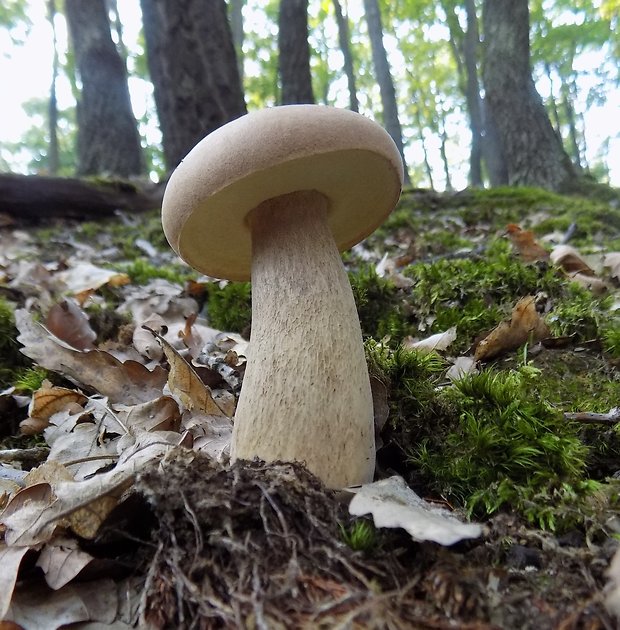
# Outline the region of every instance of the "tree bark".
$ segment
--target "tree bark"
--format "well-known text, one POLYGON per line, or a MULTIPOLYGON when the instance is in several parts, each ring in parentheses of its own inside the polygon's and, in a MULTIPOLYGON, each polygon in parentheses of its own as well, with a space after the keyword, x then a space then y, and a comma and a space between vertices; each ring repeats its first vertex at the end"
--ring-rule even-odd
POLYGON ((244 62, 243 49, 244 35, 243 12, 243 7, 245 4, 245 0, 230 0, 229 4, 230 8, 230 20, 231 32, 237 58, 238 71, 241 83, 243 84, 244 72, 244 62))
POLYGON ((114 216, 118 211, 137 212, 153 209, 160 207, 163 187, 153 185, 150 191, 141 190, 132 184, 114 181, 93 183, 85 180, 42 176, 11 174, 0 174, 0 212, 19 219, 33 220, 57 217, 80 219, 94 219, 114 216))
POLYGON ((280 103, 285 104, 293 104, 314 103, 310 65, 310 51, 308 43, 308 0, 280 0, 278 20, 279 73, 281 82, 281 94, 280 103))
POLYGON ((380 91, 383 113, 383 124, 397 146, 405 167, 405 184, 409 185, 411 183, 405 158, 402 130, 399 118, 395 89, 386 52, 383 41, 383 27, 379 8, 377 0, 364 0, 364 6, 376 78, 380 91))
POLYGON ((59 67, 59 63, 57 39, 57 34, 55 26, 55 18, 57 13, 57 9, 55 0, 48 0, 48 17, 52 31, 53 43, 52 78, 50 88, 50 96, 48 106, 48 118, 49 140, 47 160, 47 168, 50 175, 54 176, 58 174, 60 166, 60 161, 58 137, 58 109, 56 85, 57 81, 59 67))
POLYGON ((154 87, 154 94, 161 129, 165 163, 168 169, 174 169, 187 153, 205 136, 224 124, 244 114, 246 110, 225 0, 141 0, 149 70, 154 87))
POLYGON ((350 33, 348 16, 344 15, 339 0, 333 0, 333 3, 338 30, 339 45, 343 56, 343 66, 347 81, 349 96, 349 108, 353 111, 358 112, 359 108, 353 60, 350 43, 350 33))
POLYGON ((77 105, 78 139, 77 144, 78 174, 111 174, 123 177, 142 174, 145 169, 136 121, 132 111, 127 81, 126 68, 112 40, 105 0, 66 0, 65 8, 77 69, 81 83, 81 91, 77 105))
POLYGON ((575 177, 575 170, 555 134, 540 97, 535 88, 530 66, 529 45, 529 14, 527 0, 484 0, 483 23, 485 38, 485 47, 483 76, 488 110, 496 126, 507 171, 508 185, 538 186, 556 191, 566 189, 575 177))

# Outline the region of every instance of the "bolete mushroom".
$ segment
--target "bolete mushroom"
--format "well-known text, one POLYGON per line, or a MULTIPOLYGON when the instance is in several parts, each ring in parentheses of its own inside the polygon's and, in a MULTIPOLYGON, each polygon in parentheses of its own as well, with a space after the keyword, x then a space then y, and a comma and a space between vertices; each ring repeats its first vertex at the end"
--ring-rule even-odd
POLYGON ((403 166, 397 148, 383 128, 363 116, 346 110, 314 105, 291 105, 262 110, 238 118, 205 137, 172 173, 164 195, 162 214, 163 229, 173 249, 190 265, 210 277, 252 281, 252 330, 248 362, 234 422, 231 459, 301 461, 329 487, 337 488, 372 481, 375 462, 373 406, 358 316, 348 278, 339 254, 372 233, 394 208, 402 188, 403 166))

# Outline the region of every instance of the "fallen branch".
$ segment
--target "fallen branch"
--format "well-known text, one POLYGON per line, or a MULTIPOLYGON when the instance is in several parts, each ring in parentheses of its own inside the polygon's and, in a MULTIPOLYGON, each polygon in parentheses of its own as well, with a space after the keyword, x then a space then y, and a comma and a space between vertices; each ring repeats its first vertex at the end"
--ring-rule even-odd
POLYGON ((592 423, 615 424, 620 422, 620 407, 615 407, 605 414, 588 412, 564 413, 565 420, 573 420, 585 423, 592 423))

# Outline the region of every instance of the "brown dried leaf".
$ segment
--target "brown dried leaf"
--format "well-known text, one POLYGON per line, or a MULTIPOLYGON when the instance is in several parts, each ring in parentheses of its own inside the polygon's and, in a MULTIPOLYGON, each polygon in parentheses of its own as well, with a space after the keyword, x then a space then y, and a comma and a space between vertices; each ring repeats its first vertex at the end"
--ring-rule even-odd
POLYGON ((159 361, 163 356, 163 351, 161 346, 153 336, 150 330, 153 330, 161 334, 165 334, 166 324, 163 318, 157 314, 152 314, 148 319, 144 321, 134 329, 133 336, 133 344, 136 350, 142 355, 151 360, 159 361))
POLYGON ((517 348, 530 340, 536 342, 550 335, 549 329, 536 309, 536 297, 528 296, 519 300, 513 309, 510 321, 503 321, 484 338, 477 346, 475 352, 475 360, 480 361, 488 360, 517 348))
POLYGON ((151 372, 143 365, 131 360, 123 363, 108 353, 97 350, 82 352, 65 346, 62 341, 54 339, 46 329, 32 320, 32 316, 24 309, 18 309, 15 313, 16 325, 20 333, 17 340, 24 346, 21 351, 44 368, 59 372, 75 381, 91 387, 114 402, 122 402, 126 404, 137 404, 160 397, 168 376, 163 368, 158 367, 151 372))
POLYGON ((105 495, 96 499, 90 503, 72 512, 68 518, 72 531, 82 538, 90 540, 94 539, 102 523, 119 502, 118 496, 109 495, 105 495))
POLYGON ((97 336, 95 332, 91 327, 88 318, 82 309, 72 300, 64 300, 50 308, 45 323, 46 328, 56 336, 77 350, 89 350, 94 348, 94 342, 97 336))
POLYGON ((87 401, 87 397, 75 390, 61 387, 52 387, 44 386, 35 392, 29 407, 29 418, 20 423, 20 429, 22 434, 27 435, 33 435, 42 431, 49 425, 49 419, 52 415, 75 405, 82 405, 87 401))
POLYGON ((528 230, 524 230, 519 226, 515 224, 509 224, 506 229, 505 234, 510 240, 514 249, 516 250, 523 261, 528 262, 532 262, 549 259, 549 253, 536 241, 534 233, 528 230))
POLYGON ((131 407, 119 406, 116 413, 126 426, 131 430, 138 428, 148 431, 173 431, 178 432, 181 424, 181 414, 176 401, 172 398, 168 396, 163 396, 155 400, 131 407))
POLYGON ((603 261, 603 267, 610 269, 610 276, 618 282, 620 282, 620 252, 613 252, 605 254, 603 261))
POLYGON ((552 251, 550 255, 551 262, 560 267, 568 274, 581 274, 585 276, 596 276, 595 272, 581 256, 576 249, 568 245, 557 245, 552 251))
POLYGON ((130 279, 128 275, 123 273, 119 273, 113 270, 101 268, 91 263, 85 262, 79 262, 79 263, 63 272, 57 274, 71 292, 76 295, 82 293, 95 291, 101 287, 107 285, 114 287, 122 286, 130 283, 130 279))
POLYGON ((210 389, 206 387, 190 364, 160 335, 152 331, 162 347, 170 366, 170 371, 168 379, 168 385, 171 391, 178 396, 184 406, 190 410, 195 410, 211 416, 222 416, 226 413, 219 407, 212 397, 210 389))

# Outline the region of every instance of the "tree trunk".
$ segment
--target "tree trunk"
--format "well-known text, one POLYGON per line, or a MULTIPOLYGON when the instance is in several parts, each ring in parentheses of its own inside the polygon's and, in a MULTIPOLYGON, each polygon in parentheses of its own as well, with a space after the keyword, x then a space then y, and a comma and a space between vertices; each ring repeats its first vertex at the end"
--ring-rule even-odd
POLYGON ((466 70, 466 97, 469 114, 472 139, 470 153, 470 185, 476 187, 482 186, 482 182, 483 130, 482 110, 478 72, 478 58, 480 41, 476 8, 474 0, 465 0, 465 7, 467 19, 467 29, 464 35, 464 62, 466 70))
POLYGON ((308 0, 280 0, 278 22, 279 72, 281 83, 281 94, 280 103, 285 104, 291 104, 314 103, 310 65, 310 51, 308 43, 308 0))
POLYGON ((333 0, 333 4, 338 28, 339 45, 343 56, 343 67, 347 80, 349 95, 349 108, 355 112, 359 112, 359 107, 353 61, 350 44, 350 33, 348 17, 344 15, 339 0, 333 0))
POLYGON ((398 113, 395 89, 383 41, 383 29, 380 12, 377 0, 364 0, 364 6, 375 72, 380 91, 383 113, 383 124, 395 143, 403 160, 405 177, 405 184, 410 185, 410 180, 404 154, 403 135, 398 113))
POLYGON ((529 14, 527 0, 484 0, 483 21, 485 37, 485 50, 483 75, 488 110, 496 126, 507 170, 509 185, 538 186, 557 191, 568 187, 575 176, 575 170, 555 134, 532 78, 529 53, 529 14))
POLYGON ((50 175, 54 176, 58 174, 60 166, 60 162, 58 138, 58 109, 56 85, 58 75, 59 63, 57 40, 57 35, 55 25, 55 17, 57 13, 57 9, 55 0, 48 0, 48 17, 52 31, 53 41, 52 78, 50 88, 50 96, 48 106, 48 118, 49 140, 47 160, 47 168, 50 175))
POLYGON ((187 153, 205 136, 224 124, 244 114, 246 110, 225 0, 141 0, 149 70, 154 87, 154 94, 161 129, 165 163, 168 169, 174 169, 187 153))
POLYGON ((145 169, 136 121, 132 111, 127 81, 126 68, 112 40, 105 0, 66 0, 65 8, 77 69, 81 83, 80 97, 77 106, 78 136, 77 148, 78 162, 78 174, 112 174, 124 177, 141 174, 145 169))
POLYGON ((230 0, 229 4, 230 10, 230 23, 233 42, 237 58, 238 70, 241 83, 243 84, 244 72, 244 62, 243 49, 244 35, 243 12, 243 7, 245 4, 245 0, 230 0))

